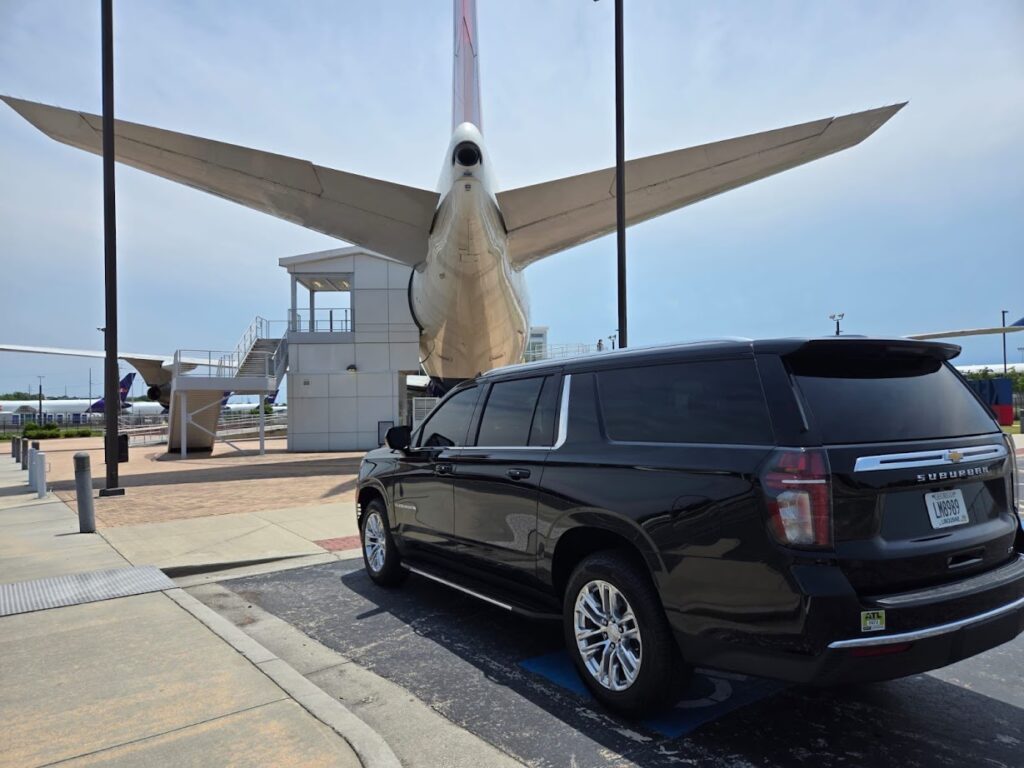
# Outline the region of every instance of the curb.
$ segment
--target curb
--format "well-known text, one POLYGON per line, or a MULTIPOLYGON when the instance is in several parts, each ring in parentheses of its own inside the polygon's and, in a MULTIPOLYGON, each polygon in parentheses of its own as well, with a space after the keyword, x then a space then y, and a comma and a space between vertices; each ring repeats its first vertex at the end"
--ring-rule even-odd
POLYGON ((333 730, 350 745, 365 768, 401 768, 401 762, 383 738, 338 701, 308 680, 285 662, 223 617, 181 589, 177 588, 163 592, 171 599, 244 656, 313 716, 333 730))

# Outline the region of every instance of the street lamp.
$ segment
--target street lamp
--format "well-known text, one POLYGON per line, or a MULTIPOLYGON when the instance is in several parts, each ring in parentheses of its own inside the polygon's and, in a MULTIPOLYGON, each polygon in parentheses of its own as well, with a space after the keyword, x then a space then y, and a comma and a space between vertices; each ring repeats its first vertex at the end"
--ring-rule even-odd
POLYGON ((1021 353, 1021 358, 1023 364, 1024 362, 1024 346, 1022 346, 1017 348, 1020 353, 1021 353))
POLYGON ((834 313, 829 315, 829 319, 835 322, 835 335, 837 336, 841 335, 840 325, 840 321, 845 317, 845 313, 834 313))

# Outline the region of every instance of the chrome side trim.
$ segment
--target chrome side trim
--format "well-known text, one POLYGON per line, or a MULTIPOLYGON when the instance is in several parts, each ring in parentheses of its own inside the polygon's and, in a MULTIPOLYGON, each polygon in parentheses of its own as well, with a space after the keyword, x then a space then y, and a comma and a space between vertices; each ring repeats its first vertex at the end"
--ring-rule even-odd
POLYGON ((562 395, 559 413, 559 422, 557 438, 555 443, 552 449, 558 449, 564 444, 567 438, 567 425, 568 417, 569 397, 572 374, 565 374, 563 381, 562 395))
POLYGON ((855 463, 854 472, 864 472, 936 466, 960 465, 980 461, 989 461, 1002 459, 1007 456, 1007 449, 1003 443, 959 448, 858 457, 855 463), (960 458, 955 460, 950 456, 959 454, 960 458))
POLYGON ((828 649, 843 649, 869 647, 916 641, 939 636, 960 630, 960 629, 998 617, 1024 607, 1024 596, 1010 603, 977 615, 945 624, 930 627, 909 632, 836 641, 829 644, 828 649))
POLYGON ((464 586, 419 569, 413 566, 401 565, 411 572, 479 599, 498 607, 512 612, 514 610, 512 606, 485 595, 474 591, 464 586))

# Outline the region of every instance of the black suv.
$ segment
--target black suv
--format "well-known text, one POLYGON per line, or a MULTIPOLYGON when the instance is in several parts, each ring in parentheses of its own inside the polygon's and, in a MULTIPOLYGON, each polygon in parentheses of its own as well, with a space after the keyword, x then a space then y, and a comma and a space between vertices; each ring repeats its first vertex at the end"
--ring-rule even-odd
POLYGON ((394 585, 412 571, 526 616, 562 620, 568 649, 585 682, 605 706, 634 715, 671 703, 693 664, 811 684, 884 680, 939 667, 1007 642, 1024 630, 1024 531, 1017 512, 1014 447, 949 362, 960 347, 931 342, 835 337, 827 339, 733 340, 610 353, 501 368, 453 388, 415 432, 397 426, 388 433, 386 446, 367 454, 360 469, 357 507, 367 572, 378 585, 394 585))

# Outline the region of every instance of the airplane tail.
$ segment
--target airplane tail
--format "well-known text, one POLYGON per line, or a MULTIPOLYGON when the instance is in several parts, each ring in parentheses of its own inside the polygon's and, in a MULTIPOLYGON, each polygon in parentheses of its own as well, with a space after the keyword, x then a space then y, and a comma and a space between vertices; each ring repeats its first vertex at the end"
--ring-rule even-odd
POLYGON ((453 73, 453 103, 452 129, 465 122, 473 123, 482 132, 482 118, 478 59, 479 47, 477 27, 476 0, 454 0, 454 50, 453 73))
MULTIPOLYGON (((136 375, 135 372, 130 372, 119 381, 119 398, 122 408, 126 402, 136 375)), ((86 412, 93 413, 105 413, 105 399, 101 397, 90 405, 86 412)))

